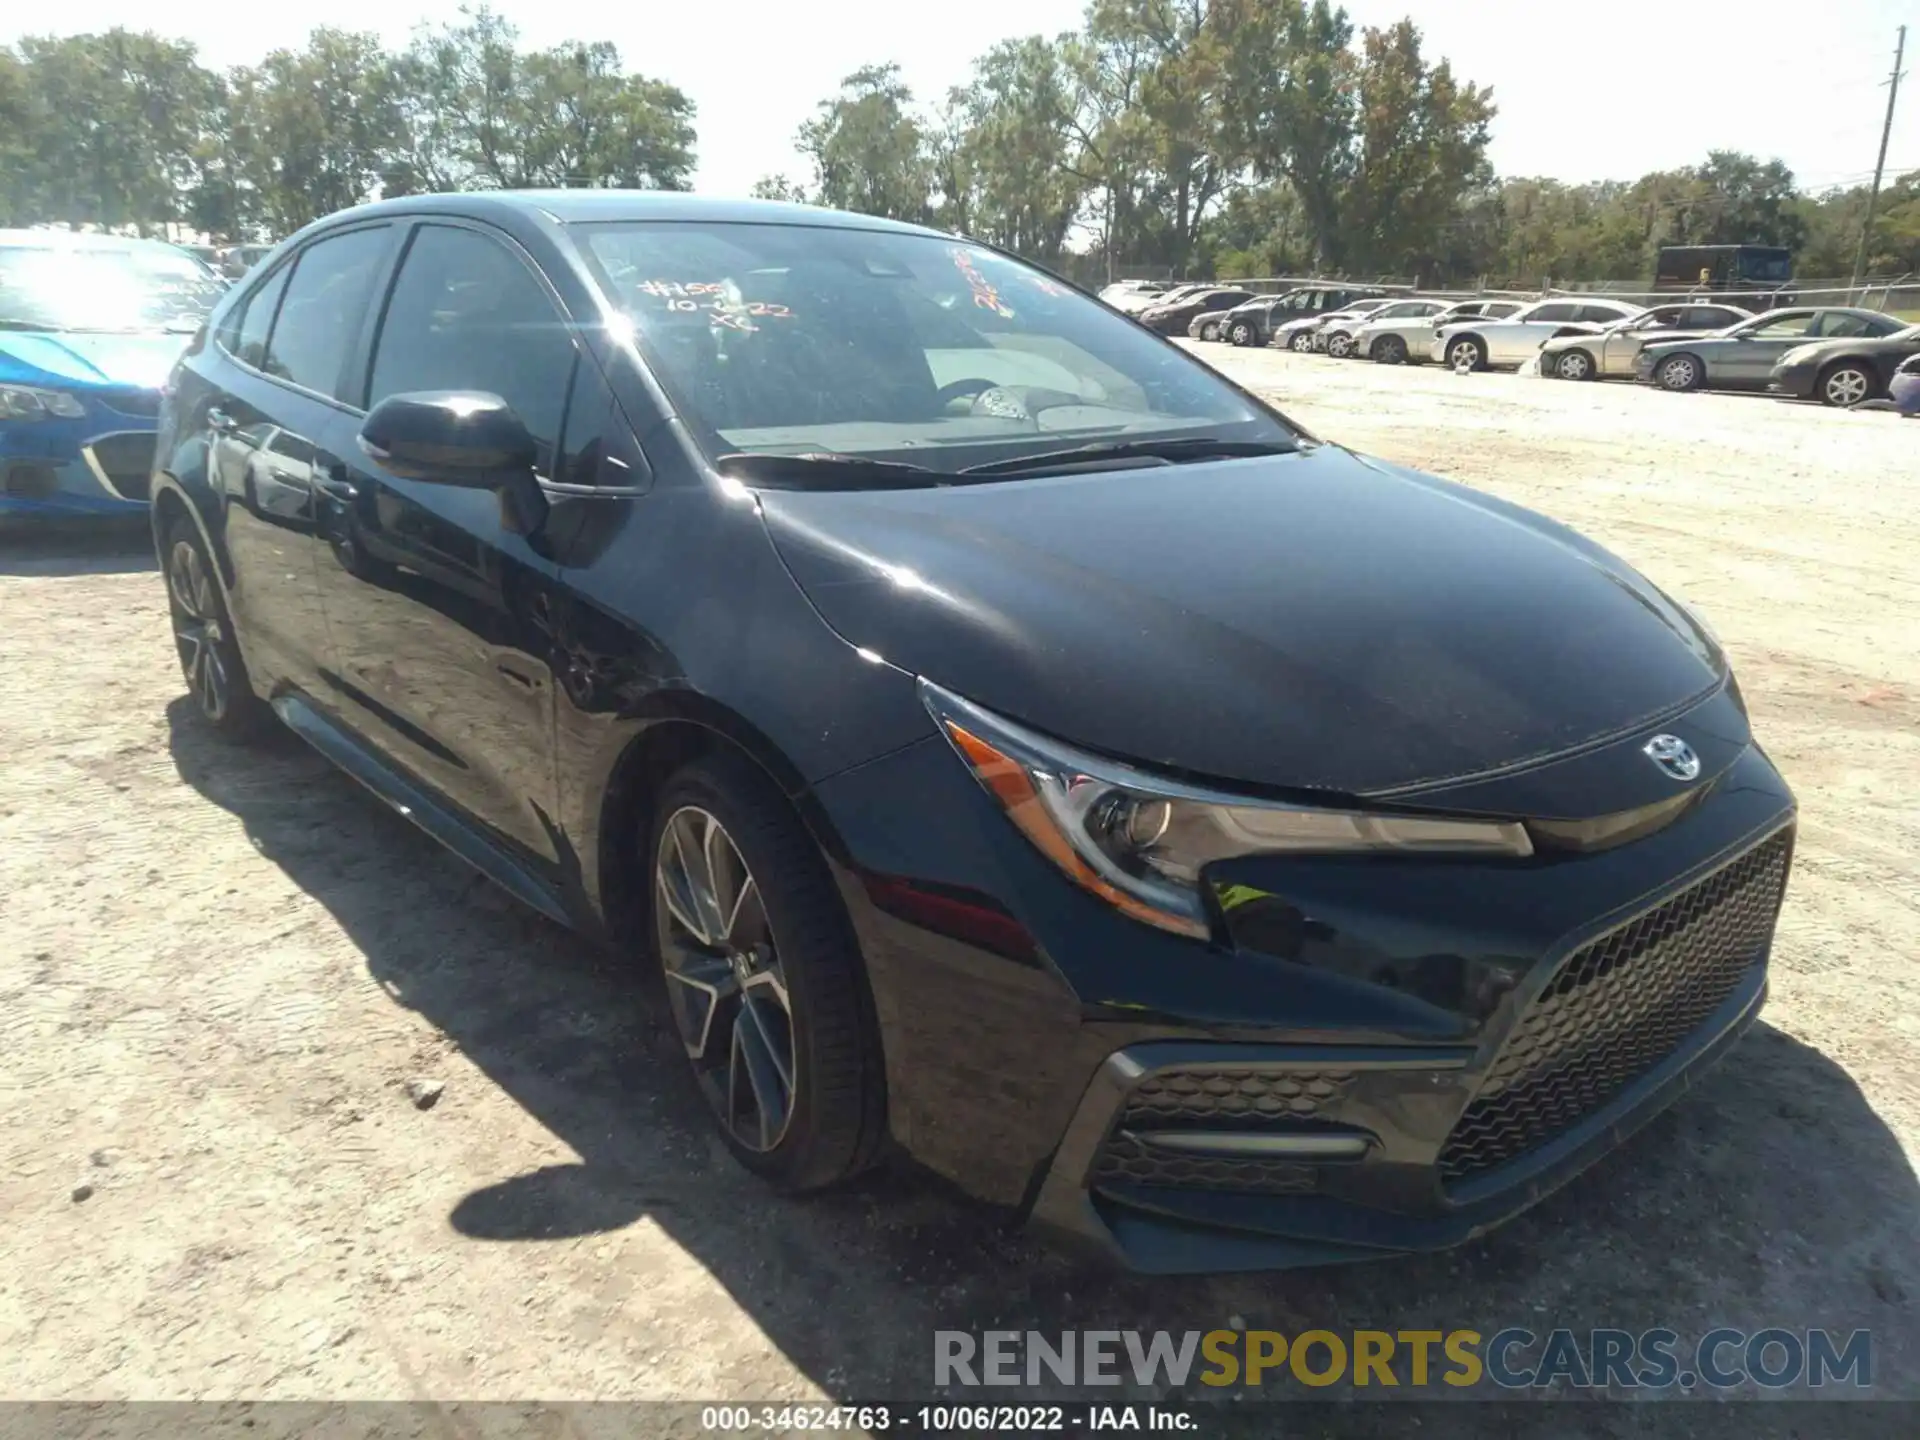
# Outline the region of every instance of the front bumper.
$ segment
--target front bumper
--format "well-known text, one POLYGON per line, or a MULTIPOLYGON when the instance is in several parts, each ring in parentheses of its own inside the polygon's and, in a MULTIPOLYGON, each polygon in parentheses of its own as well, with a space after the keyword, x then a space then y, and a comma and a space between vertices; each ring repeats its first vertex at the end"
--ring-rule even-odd
MULTIPOLYGON (((1690 807, 1655 831, 1606 849, 1492 861, 1414 857, 1253 857, 1209 870, 1225 907, 1212 943, 1176 938, 1132 921, 1065 881, 1012 827, 941 741, 927 741, 821 783, 815 791, 866 965, 882 1037, 891 1132, 904 1151, 969 1192, 1147 1271, 1273 1268, 1430 1249, 1470 1240, 1556 1189, 1674 1099, 1749 1025, 1762 1000, 1779 891, 1791 861, 1794 799, 1723 693, 1665 724, 1708 754, 1710 731, 1727 737, 1690 807), (1584 1013, 1600 1075, 1552 1092, 1522 1059, 1551 1042, 1578 964, 1600 999, 1584 1013), (1730 908, 1689 906, 1758 855, 1776 866, 1730 908), (1692 935, 1708 909, 1715 914, 1712 951, 1665 967, 1661 925, 1692 935), (1303 1161, 1288 1142, 1303 1138, 1353 1152, 1303 1161), (1252 1134, 1223 1146, 1219 1130, 1252 1134)), ((1430 803, 1483 813, 1568 813, 1559 803, 1584 789, 1617 799, 1623 775, 1600 752, 1463 786, 1430 803)))
POLYGON ((1481 1236, 1558 1189, 1673 1103, 1750 1029, 1764 1001, 1771 934, 1791 855, 1792 830, 1785 827, 1714 872, 1540 970, 1544 983, 1476 1047, 1137 1045, 1110 1055, 1081 1100, 1033 1207, 1033 1223, 1139 1270, 1162 1273, 1325 1264, 1446 1248, 1481 1236))
POLYGON ((117 408, 90 394, 80 395, 89 412, 82 418, 0 423, 0 519, 35 520, 139 515, 145 512, 155 444, 157 393, 133 392, 117 408))
POLYGON ((1802 399, 1813 399, 1818 375, 1818 366, 1795 367, 1776 370, 1771 376, 1767 388, 1770 393, 1802 399))

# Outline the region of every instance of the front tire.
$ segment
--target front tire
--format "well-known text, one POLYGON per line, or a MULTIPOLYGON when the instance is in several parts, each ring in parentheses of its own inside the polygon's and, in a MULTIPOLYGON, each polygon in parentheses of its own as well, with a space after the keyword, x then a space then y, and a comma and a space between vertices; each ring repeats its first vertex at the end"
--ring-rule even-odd
POLYGON ((1487 351, 1482 341, 1472 336, 1458 337, 1450 343, 1446 351, 1446 361, 1450 369, 1458 370, 1463 368, 1477 372, 1487 368, 1487 351))
POLYGON ((1353 337, 1349 332, 1339 331, 1328 337, 1327 352, 1331 357, 1345 359, 1351 355, 1353 344, 1353 337))
POLYGON ((1289 348, 1296 353, 1311 353, 1313 346, 1311 333, 1303 330, 1295 333, 1290 339, 1289 348))
POLYGON ((1239 347, 1247 347, 1253 344, 1253 333, 1251 325, 1246 322, 1236 322, 1231 329, 1228 337, 1232 345, 1239 347))
POLYGON ((217 732, 237 740, 261 733, 272 718, 272 711, 253 691, 234 634, 231 618, 212 562, 192 520, 184 514, 175 514, 162 531, 162 554, 171 625, 184 679, 200 718, 217 732))
POLYGON ((1689 353, 1665 357, 1656 368, 1655 378, 1660 388, 1673 393, 1685 393, 1699 389, 1705 378, 1703 363, 1689 353))
POLYGON ((670 1012, 698 1084, 729 1148, 741 1163, 781 1190, 804 1193, 842 1182, 869 1166, 877 1153, 885 1119, 880 1053, 856 940, 819 849, 776 787, 745 759, 722 755, 697 761, 672 775, 658 796, 645 850, 651 869, 654 955, 665 978, 670 1012))
POLYGON ((1376 363, 1389 364, 1404 364, 1408 357, 1408 348, 1405 340, 1398 336, 1389 334, 1382 336, 1376 340, 1371 348, 1371 354, 1376 363))
POLYGON ((1842 362, 1822 374, 1815 391, 1824 405, 1836 408, 1851 408, 1872 397, 1875 387, 1875 377, 1868 369, 1854 362, 1842 362))
POLYGON ((1588 381, 1595 378, 1597 370, 1593 357, 1583 349, 1570 349, 1559 357, 1556 372, 1559 378, 1571 381, 1588 381))

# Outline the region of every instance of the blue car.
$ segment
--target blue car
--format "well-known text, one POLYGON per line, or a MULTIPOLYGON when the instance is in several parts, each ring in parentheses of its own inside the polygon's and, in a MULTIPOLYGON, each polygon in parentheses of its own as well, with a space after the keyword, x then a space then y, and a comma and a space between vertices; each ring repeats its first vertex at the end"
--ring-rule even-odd
POLYGON ((225 287, 225 282, 194 255, 170 244, 119 237, 33 230, 0 230, 0 526, 43 520, 141 514, 146 509, 160 394, 173 365, 225 287))

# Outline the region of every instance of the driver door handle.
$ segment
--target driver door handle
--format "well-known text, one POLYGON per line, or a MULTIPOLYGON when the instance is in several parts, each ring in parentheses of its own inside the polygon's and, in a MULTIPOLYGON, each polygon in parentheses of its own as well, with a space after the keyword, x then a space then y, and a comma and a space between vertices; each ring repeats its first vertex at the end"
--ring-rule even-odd
POLYGON ((317 467, 314 473, 314 483, 322 493, 335 500, 350 502, 357 498, 359 493, 346 466, 340 462, 336 461, 317 467))

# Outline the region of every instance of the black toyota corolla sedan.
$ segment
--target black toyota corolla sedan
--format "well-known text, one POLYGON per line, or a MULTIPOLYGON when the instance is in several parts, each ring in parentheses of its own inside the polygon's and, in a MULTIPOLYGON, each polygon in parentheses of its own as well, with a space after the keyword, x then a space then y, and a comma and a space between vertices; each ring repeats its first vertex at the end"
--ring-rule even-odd
POLYGON ((236 734, 277 719, 527 904, 628 954, 658 981, 696 1083, 739 1161, 785 1190, 828 1186, 899 1150, 991 1201, 1148 1271, 1278 1267, 1444 1247, 1476 1235, 1558 1187, 1671 1101, 1754 1020, 1793 844, 1794 798, 1758 746, 1718 643, 1687 609, 1598 546, 1514 505, 1323 442, 1191 357, 1061 281, 986 246, 865 216, 676 195, 579 192, 405 198, 331 216, 283 243, 222 302, 169 381, 152 510, 181 664, 206 723, 236 734))

